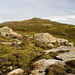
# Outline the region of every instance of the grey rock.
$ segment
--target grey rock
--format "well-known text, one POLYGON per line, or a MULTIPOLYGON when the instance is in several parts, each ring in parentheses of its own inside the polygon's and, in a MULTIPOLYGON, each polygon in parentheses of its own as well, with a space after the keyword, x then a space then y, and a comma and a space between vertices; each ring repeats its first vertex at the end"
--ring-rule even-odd
POLYGON ((50 52, 54 52, 63 51, 61 50, 65 51, 75 49, 75 47, 69 46, 59 46, 59 47, 48 50, 44 51, 45 53, 46 51, 46 54, 50 52))
POLYGON ((36 66, 34 70, 30 73, 32 73, 32 75, 45 75, 45 70, 50 66, 54 64, 64 65, 65 63, 62 61, 57 60, 53 59, 47 59, 49 60, 43 59, 40 60, 34 63, 35 67, 36 66))
POLYGON ((50 42, 51 43, 55 43, 57 41, 55 39, 51 34, 47 33, 38 33, 36 34, 35 34, 34 38, 39 41, 45 43, 49 43, 50 42))
POLYGON ((10 28, 6 26, 1 28, 0 29, 0 34, 4 36, 5 36, 9 35, 7 36, 12 35, 13 36, 22 37, 22 35, 20 34, 15 33, 17 32, 12 32, 14 31, 10 28))
POLYGON ((62 59, 65 63, 66 62, 70 60, 75 60, 75 51, 71 51, 73 52, 62 53, 55 57, 62 59))
POLYGON ((7 75, 23 75, 24 71, 24 70, 19 68, 17 69, 16 69, 8 73, 7 75))

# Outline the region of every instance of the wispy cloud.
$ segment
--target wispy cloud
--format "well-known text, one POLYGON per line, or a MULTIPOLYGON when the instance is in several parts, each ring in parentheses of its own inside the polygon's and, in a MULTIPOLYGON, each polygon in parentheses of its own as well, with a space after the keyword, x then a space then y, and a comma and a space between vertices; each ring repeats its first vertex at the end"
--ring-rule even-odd
POLYGON ((71 24, 75 25, 75 15, 69 15, 65 16, 58 16, 50 17, 46 17, 47 19, 51 19, 53 21, 57 21, 58 22, 71 24))
POLYGON ((0 0, 0 11, 1 9, 0 14, 0 22, 12 20, 21 20, 30 18, 35 17, 45 18, 49 18, 49 19, 61 22, 66 22, 64 23, 68 22, 66 23, 71 23, 75 24, 74 20, 75 18, 75 0, 0 0))

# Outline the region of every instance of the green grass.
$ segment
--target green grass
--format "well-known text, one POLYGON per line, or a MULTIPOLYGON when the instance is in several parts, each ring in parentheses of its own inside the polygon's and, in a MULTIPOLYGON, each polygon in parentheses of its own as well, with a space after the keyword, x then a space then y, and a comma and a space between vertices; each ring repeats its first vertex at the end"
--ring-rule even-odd
MULTIPOLYGON (((63 66, 61 65, 57 65, 55 64, 51 66, 47 69, 47 72, 46 70, 47 75, 67 75, 67 73, 70 73, 75 74, 75 68, 71 67, 68 65, 63 66)), ((70 62, 70 64, 71 64, 71 63, 70 62)), ((73 65, 74 67, 74 64, 73 65)))
POLYGON ((51 65, 53 66, 49 67, 48 71, 49 71, 47 75, 51 75, 49 74, 54 75, 65 75, 66 73, 64 66, 56 65, 51 65))
MULTIPOLYGON (((31 67, 31 63, 37 60, 38 57, 38 60, 41 59, 45 58, 46 59, 54 58, 58 53, 53 53, 42 55, 40 58, 40 55, 43 51, 47 49, 51 49, 52 48, 47 46, 47 45, 37 41, 33 39, 34 40, 29 40, 26 38, 22 38, 21 42, 22 41, 23 42, 19 45, 13 44, 13 46, 9 45, 3 45, 0 43, 0 49, 1 47, 0 52, 0 72, 1 70, 2 74, 5 74, 9 72, 10 71, 12 71, 7 68, 10 66, 11 66, 14 68, 12 69, 21 68, 25 70, 25 74, 27 75, 30 71, 32 69, 31 67)), ((43 32, 44 33, 48 32, 49 33, 53 35, 54 37, 65 38, 75 43, 75 26, 71 25, 63 24, 56 22, 48 20, 44 20, 39 18, 33 18, 33 19, 21 21, 7 22, 0 24, 0 28, 6 26, 7 26, 13 29, 13 31, 23 35, 27 35, 26 34, 30 36, 34 36, 34 34, 43 32), (45 26, 42 26, 46 24, 50 24, 52 26, 50 27, 43 27, 45 26)), ((14 40, 13 38, 3 37, 5 36, 0 36, 0 42, 2 41, 3 42, 13 42, 14 40)), ((64 68, 60 66, 57 65, 57 66, 53 66, 54 69, 52 69, 51 68, 52 72, 49 72, 53 75, 54 73, 53 74, 55 68, 58 67, 58 72, 61 73, 61 70, 63 74, 64 72, 64 68)), ((56 44, 55 47, 57 46, 56 44)))
POLYGON ((22 42, 19 46, 18 44, 17 46, 22 48, 18 49, 16 47, 8 45, 4 45, 0 44, 1 49, 0 50, 0 72, 1 70, 3 74, 7 73, 11 70, 8 69, 9 66, 13 66, 13 69, 20 68, 24 69, 25 70, 25 74, 27 75, 30 71, 31 66, 30 68, 30 66, 33 61, 32 61, 35 57, 39 56, 42 51, 43 53, 43 49, 39 48, 41 47, 37 48, 31 41, 24 41, 26 42, 22 42))
POLYGON ((71 25, 65 24, 60 23, 48 20, 44 20, 39 18, 33 18, 33 19, 21 21, 19 21, 7 22, 0 24, 0 27, 7 26, 11 28, 18 33, 23 34, 21 35, 27 34, 31 36, 32 36, 36 33, 45 32, 46 33, 47 32, 51 34, 56 37, 63 38, 65 38, 69 40, 69 41, 73 41, 75 44, 75 26, 71 25), (43 27, 45 26, 42 26, 46 24, 51 24, 51 27, 43 27))

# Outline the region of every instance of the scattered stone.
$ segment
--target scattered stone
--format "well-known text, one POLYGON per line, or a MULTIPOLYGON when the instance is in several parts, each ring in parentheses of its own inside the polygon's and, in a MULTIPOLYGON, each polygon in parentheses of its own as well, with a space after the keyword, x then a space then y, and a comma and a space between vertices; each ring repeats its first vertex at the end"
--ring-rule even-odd
POLYGON ((53 44, 49 43, 48 42, 47 46, 51 47, 55 46, 53 44))
POLYGON ((23 35, 23 37, 28 38, 29 36, 30 35, 25 35, 27 34, 23 35))
POLYGON ((14 44, 21 44, 20 40, 19 42, 1 42, 1 44, 11 45, 14 44))
POLYGON ((9 66, 8 69, 11 70, 14 68, 11 66, 9 66))
POLYGON ((20 41, 17 39, 13 39, 18 42, 20 41))
POLYGON ((11 42, 1 42, 1 44, 11 45, 13 43, 11 42))
POLYGON ((7 75, 23 75, 24 71, 25 70, 18 68, 20 69, 16 69, 8 73, 7 75))

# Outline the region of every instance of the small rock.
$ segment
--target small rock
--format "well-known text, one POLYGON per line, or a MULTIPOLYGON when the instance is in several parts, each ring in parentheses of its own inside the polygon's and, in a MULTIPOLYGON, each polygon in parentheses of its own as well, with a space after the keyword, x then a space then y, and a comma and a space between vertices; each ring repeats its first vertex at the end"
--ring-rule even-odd
POLYGON ((8 69, 11 70, 14 68, 11 66, 9 66, 8 69))
POLYGON ((12 36, 21 38, 23 36, 20 34, 15 33, 17 32, 12 32, 14 31, 10 28, 6 26, 1 28, 0 29, 0 34, 4 36, 10 36, 11 37, 12 36))
POLYGON ((24 71, 25 70, 18 68, 20 69, 16 69, 8 73, 7 75, 23 75, 24 71))
POLYGON ((53 44, 49 43, 48 42, 47 46, 51 47, 55 46, 53 44))

